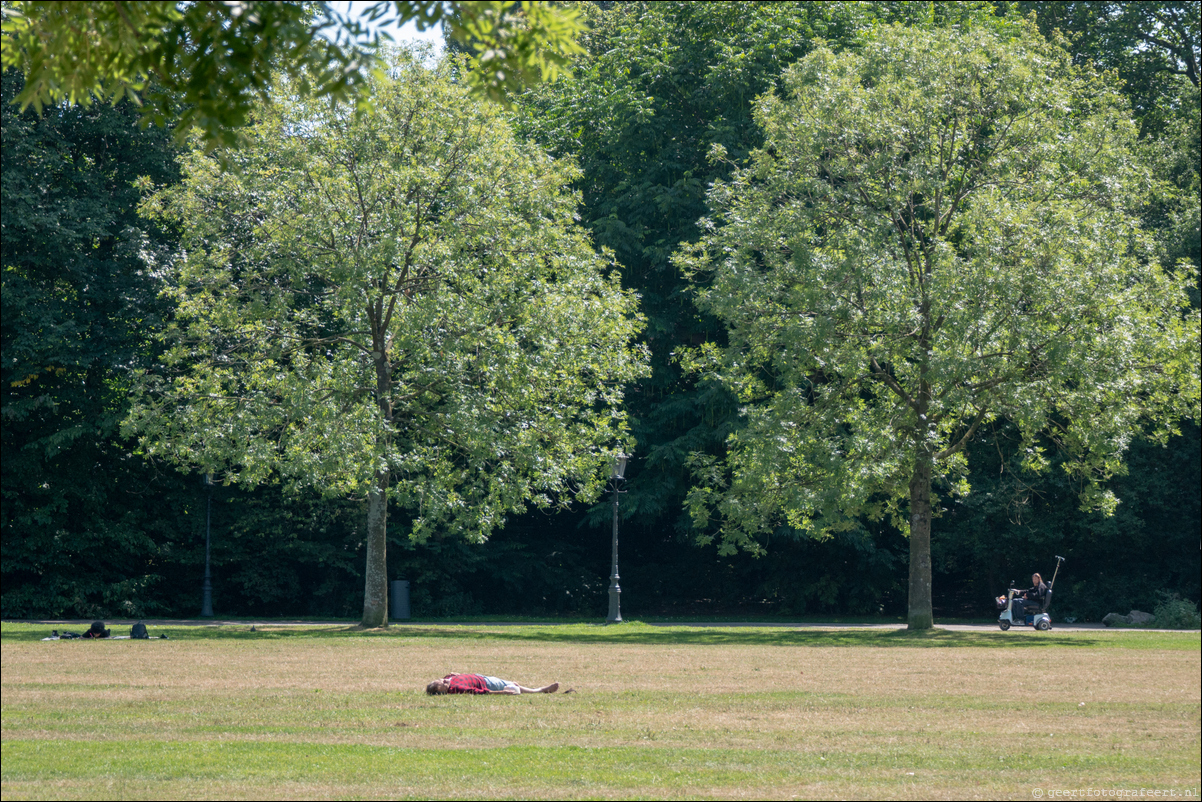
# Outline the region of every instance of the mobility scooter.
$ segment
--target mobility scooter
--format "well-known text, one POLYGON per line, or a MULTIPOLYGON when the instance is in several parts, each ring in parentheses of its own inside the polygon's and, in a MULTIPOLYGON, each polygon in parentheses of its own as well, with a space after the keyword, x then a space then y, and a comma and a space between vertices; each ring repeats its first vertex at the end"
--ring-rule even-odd
POLYGON ((1006 594, 996 598, 997 607, 1001 612, 998 619, 998 625, 1003 632, 1013 626, 1033 626, 1036 630, 1047 631, 1052 628, 1051 619, 1047 612, 1052 597, 1054 583, 1064 557, 1056 556, 1057 563, 1052 580, 1048 584, 1047 593, 1042 604, 1022 598, 1019 591, 1015 589, 1015 583, 1013 579, 1006 594))

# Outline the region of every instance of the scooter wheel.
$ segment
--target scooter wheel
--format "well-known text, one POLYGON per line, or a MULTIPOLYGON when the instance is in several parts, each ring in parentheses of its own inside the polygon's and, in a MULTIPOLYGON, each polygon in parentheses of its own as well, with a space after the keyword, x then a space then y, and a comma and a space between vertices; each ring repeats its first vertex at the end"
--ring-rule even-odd
POLYGON ((1010 627, 1010 623, 1006 621, 1000 621, 999 626, 1002 631, 1007 631, 1010 627))
POLYGON ((1051 625, 1049 621, 1045 620, 1042 620, 1036 624, 1036 628, 1041 631, 1047 631, 1051 629, 1051 625))

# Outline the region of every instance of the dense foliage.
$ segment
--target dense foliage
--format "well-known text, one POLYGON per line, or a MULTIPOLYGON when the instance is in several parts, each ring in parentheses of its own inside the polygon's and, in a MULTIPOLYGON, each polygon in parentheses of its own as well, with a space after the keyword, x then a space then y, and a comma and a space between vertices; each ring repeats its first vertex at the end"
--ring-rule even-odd
MULTIPOLYGON (((1069 48, 1075 63, 1119 70, 1102 78, 1129 98, 1140 127, 1141 151, 1157 178, 1140 213, 1165 269, 1192 276, 1195 307, 1199 256, 1197 88, 1180 53, 1197 46, 1198 3, 578 3, 591 25, 567 80, 522 95, 515 109, 520 132, 579 164, 580 216, 596 243, 614 249, 625 287, 640 292, 654 374, 628 388, 625 404, 637 443, 622 528, 623 614, 900 614, 905 612, 908 541, 887 521, 864 520, 824 541, 798 539, 783 529, 763 538, 767 558, 718 553, 718 541, 699 546, 683 501, 692 481, 686 461, 694 451, 722 457, 726 437, 741 425, 734 395, 682 371, 672 353, 710 341, 725 346, 725 326, 690 303, 686 282, 668 260, 680 244, 698 240, 708 184, 725 178, 763 141, 752 116, 754 98, 781 85, 783 71, 822 42, 836 54, 860 47, 865 32, 888 22, 934 30, 948 25, 1007 26, 1012 14, 1035 12, 1042 33, 1069 48), (1156 14, 1184 20, 1169 40, 1156 14), (706 159, 714 141, 726 147, 727 161, 706 159)), ((131 370, 149 365, 167 309, 157 299, 161 281, 134 262, 92 260, 170 246, 171 234, 134 215, 136 177, 167 186, 178 174, 162 132, 137 130, 138 110, 127 105, 48 109, 42 119, 7 104, 21 89, 19 76, 6 75, 4 116, 3 359, 3 615, 193 614, 198 608, 204 549, 204 487, 199 476, 139 458, 113 428, 127 410, 131 370), (69 351, 92 366, 91 373, 44 357, 69 351), (120 163, 105 156, 120 146, 120 163)), ((1098 618, 1111 610, 1154 609, 1164 591, 1197 602, 1201 572, 1196 534, 1202 526, 1199 430, 1188 420, 1165 447, 1136 437, 1127 455, 1128 473, 1104 483, 1118 501, 1113 517, 1079 510, 1079 486, 1059 467, 1063 456, 1049 448, 1047 472, 1029 471, 1012 423, 981 424, 965 451, 972 493, 942 505, 931 545, 935 616, 989 614, 991 598, 1010 580, 1051 568, 1054 553, 1068 556, 1055 603, 1059 614, 1098 618)), ((406 514, 394 506, 387 551, 388 575, 413 580, 415 615, 580 613, 603 616, 609 551, 608 508, 512 517, 482 545, 438 529, 426 543, 410 542, 406 514)), ((364 500, 283 494, 272 486, 213 489, 214 583, 218 614, 356 616, 362 611, 367 510, 364 500)))
POLYGON ((157 298, 157 285, 140 260, 140 253, 161 243, 161 236, 138 218, 135 179, 145 175, 159 182, 173 181, 177 173, 168 134, 139 132, 132 107, 50 108, 43 117, 18 113, 12 103, 22 86, 20 75, 8 70, 3 74, 2 107, 2 343, 3 533, 4 611, 85 609, 88 603, 114 604, 142 596, 155 571, 149 564, 164 534, 142 492, 149 467, 130 457, 118 436, 130 368, 152 358, 148 338, 166 311, 157 298))

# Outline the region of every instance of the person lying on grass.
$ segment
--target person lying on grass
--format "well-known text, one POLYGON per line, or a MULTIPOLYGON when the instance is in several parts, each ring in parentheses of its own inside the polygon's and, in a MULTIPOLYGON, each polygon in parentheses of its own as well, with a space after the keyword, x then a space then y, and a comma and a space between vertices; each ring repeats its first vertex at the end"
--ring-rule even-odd
POLYGON ((496 677, 474 674, 449 674, 428 684, 426 690, 428 695, 453 694, 491 694, 552 693, 557 692, 559 685, 558 681, 540 688, 528 688, 513 682, 496 677))

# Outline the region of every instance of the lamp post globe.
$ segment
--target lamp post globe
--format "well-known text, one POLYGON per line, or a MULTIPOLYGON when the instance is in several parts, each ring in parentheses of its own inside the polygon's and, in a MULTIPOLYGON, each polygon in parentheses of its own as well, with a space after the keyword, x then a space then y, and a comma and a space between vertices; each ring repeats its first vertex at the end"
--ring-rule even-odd
POLYGON ((614 456, 611 468, 611 479, 624 481, 624 474, 626 466, 630 456, 624 453, 620 453, 614 456))

